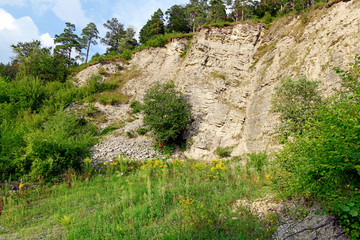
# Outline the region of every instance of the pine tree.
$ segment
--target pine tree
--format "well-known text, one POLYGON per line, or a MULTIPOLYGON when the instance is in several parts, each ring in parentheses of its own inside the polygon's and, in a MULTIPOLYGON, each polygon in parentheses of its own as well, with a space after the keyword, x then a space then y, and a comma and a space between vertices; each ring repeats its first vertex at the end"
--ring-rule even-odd
POLYGON ((95 45, 99 43, 95 40, 100 38, 99 35, 99 33, 96 26, 93 22, 90 22, 82 31, 82 39, 83 45, 86 45, 86 59, 85 61, 87 64, 90 47, 91 44, 95 45))
POLYGON ((74 24, 69 23, 71 22, 66 22, 66 27, 64 30, 64 32, 59 35, 55 35, 54 41, 55 43, 59 43, 60 44, 56 46, 54 50, 55 55, 63 55, 69 60, 71 60, 71 53, 73 49, 80 53, 82 48, 82 45, 80 39, 77 34, 75 34, 76 29, 74 24))
POLYGON ((194 32, 195 32, 197 28, 206 22, 207 8, 208 8, 207 1, 205 0, 190 0, 190 4, 187 5, 188 12, 189 16, 189 21, 192 26, 193 33, 194 32))
POLYGON ((135 38, 136 31, 135 30, 133 27, 128 27, 126 31, 125 36, 121 39, 120 39, 118 47, 120 54, 126 49, 132 50, 133 49, 138 45, 137 41, 135 38))
POLYGON ((119 55, 119 48, 118 48, 120 40, 125 37, 126 33, 124 29, 124 25, 119 22, 117 18, 112 18, 111 20, 107 20, 107 24, 106 22, 103 26, 110 30, 106 33, 106 34, 104 38, 101 39, 101 43, 102 43, 108 46, 107 51, 108 53, 114 51, 118 53, 119 55))
POLYGON ((166 30, 168 32, 181 32, 185 33, 190 32, 191 27, 188 21, 188 15, 187 10, 185 6, 178 5, 174 5, 165 12, 167 21, 166 30))
POLYGON ((140 42, 142 43, 146 43, 150 38, 155 36, 157 35, 164 34, 165 32, 164 15, 161 9, 158 9, 152 16, 150 20, 147 21, 147 22, 140 31, 140 42))
POLYGON ((216 22, 226 21, 227 17, 226 10, 223 0, 211 0, 210 3, 210 15, 211 21, 216 22))

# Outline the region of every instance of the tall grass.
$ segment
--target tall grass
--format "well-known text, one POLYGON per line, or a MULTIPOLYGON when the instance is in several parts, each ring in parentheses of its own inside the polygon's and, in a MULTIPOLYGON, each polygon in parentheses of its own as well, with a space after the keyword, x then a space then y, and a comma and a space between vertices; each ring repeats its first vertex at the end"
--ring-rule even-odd
POLYGON ((174 159, 163 160, 157 159, 150 159, 142 163, 122 158, 111 163, 106 162, 103 169, 103 173, 92 178, 83 180, 73 175, 69 177, 72 189, 68 189, 69 184, 65 182, 57 186, 41 189, 22 191, 16 195, 9 193, 5 194, 3 215, 0 216, 2 227, 0 237, 8 238, 14 236, 24 239, 32 239, 42 236, 53 239, 210 239, 270 239, 272 226, 268 220, 260 220, 244 207, 235 208, 236 199, 261 197, 261 187, 268 182, 259 175, 255 178, 249 178, 245 168, 240 164, 217 160, 207 163, 174 159))

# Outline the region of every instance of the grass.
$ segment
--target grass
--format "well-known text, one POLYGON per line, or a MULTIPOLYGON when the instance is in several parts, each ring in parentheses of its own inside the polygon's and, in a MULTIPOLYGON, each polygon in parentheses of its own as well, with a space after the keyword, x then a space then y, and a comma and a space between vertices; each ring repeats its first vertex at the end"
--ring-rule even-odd
POLYGON ((234 203, 239 199, 253 199, 263 196, 263 188, 270 183, 264 172, 260 174, 247 172, 244 166, 235 162, 216 160, 208 163, 175 159, 162 160, 158 159, 149 159, 142 163, 133 161, 122 157, 111 163, 106 163, 103 167, 102 174, 95 174, 88 164, 88 172, 78 176, 67 173, 67 181, 58 185, 47 187, 38 187, 34 190, 22 191, 15 195, 10 190, 3 194, 4 208, 1 217, 0 238, 10 238, 33 239, 37 238, 60 239, 269 239, 274 226, 268 219, 260 220, 244 207, 235 211, 234 203), (95 175, 89 178, 91 174, 95 175))

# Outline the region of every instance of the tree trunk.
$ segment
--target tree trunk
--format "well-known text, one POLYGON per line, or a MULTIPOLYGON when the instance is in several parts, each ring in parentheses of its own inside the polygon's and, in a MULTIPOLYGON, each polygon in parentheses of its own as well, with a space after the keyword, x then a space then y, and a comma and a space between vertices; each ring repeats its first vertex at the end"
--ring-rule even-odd
POLYGON ((88 60, 89 51, 90 47, 91 39, 89 39, 87 49, 86 59, 85 61, 87 64, 88 60))
POLYGON ((242 2, 242 21, 244 21, 244 10, 245 4, 244 0, 242 2))

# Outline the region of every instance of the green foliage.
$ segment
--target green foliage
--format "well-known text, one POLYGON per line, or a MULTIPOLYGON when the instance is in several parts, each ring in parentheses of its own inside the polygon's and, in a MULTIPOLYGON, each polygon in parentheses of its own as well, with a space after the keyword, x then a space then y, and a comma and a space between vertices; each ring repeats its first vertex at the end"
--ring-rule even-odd
POLYGON ((145 135, 149 130, 146 128, 139 128, 135 131, 140 135, 145 135))
POLYGON ((187 40, 185 50, 178 56, 182 57, 186 56, 187 52, 190 47, 191 43, 191 40, 187 40))
POLYGON ((231 149, 229 148, 218 147, 215 151, 216 154, 220 157, 230 157, 231 155, 231 149))
POLYGON ((132 51, 129 49, 124 49, 122 53, 119 55, 126 60, 129 60, 130 59, 132 55, 132 51))
POLYGON ((72 50, 76 50, 79 54, 80 53, 83 46, 81 43, 81 39, 79 37, 75 32, 76 30, 75 25, 70 23, 71 22, 66 22, 66 27, 64 30, 64 32, 59 35, 55 35, 54 39, 54 43, 57 44, 54 50, 54 55, 61 55, 65 56, 68 60, 73 62, 71 55, 72 50))
POLYGON ((38 179, 39 177, 43 177, 48 180, 63 173, 65 169, 72 168, 76 170, 80 170, 81 164, 81 159, 90 155, 90 148, 93 144, 94 140, 92 136, 96 134, 96 128, 86 123, 85 119, 78 118, 74 115, 68 115, 67 113, 59 112, 56 115, 44 124, 43 129, 38 129, 26 135, 24 139, 27 146, 25 154, 18 164, 21 172, 30 174, 33 179, 38 179))
POLYGON ((329 210, 338 214, 342 220, 341 220, 351 237, 358 238, 360 234, 360 227, 358 223, 358 211, 359 207, 352 204, 359 201, 360 197, 360 148, 359 144, 360 134, 360 105, 357 96, 359 76, 358 74, 359 69, 358 58, 350 71, 342 71, 338 70, 342 75, 343 85, 345 89, 323 103, 317 107, 317 111, 312 113, 303 124, 301 130, 296 133, 290 141, 286 142, 285 147, 276 155, 276 161, 279 166, 279 170, 278 175, 274 180, 276 188, 288 196, 301 194, 311 196, 323 202, 329 210))
POLYGON ((102 67, 100 69, 99 67, 98 74, 102 75, 106 75, 107 74, 106 70, 102 67))
POLYGON ((175 86, 172 82, 163 84, 157 83, 146 92, 144 99, 144 124, 149 126, 154 131, 155 137, 157 142, 167 143, 178 138, 182 132, 186 129, 190 119, 190 106, 181 93, 175 90, 175 86))
POLYGON ((151 19, 147 21, 147 22, 140 31, 139 36, 140 34, 140 43, 144 44, 145 43, 151 38, 152 38, 158 35, 163 35, 165 32, 164 15, 161 9, 158 9, 151 17, 151 19))
POLYGON ((128 59, 130 59, 131 55, 129 57, 130 50, 133 50, 138 44, 137 40, 135 39, 135 35, 136 33, 134 29, 135 28, 130 27, 128 28, 127 29, 125 35, 122 39, 120 39, 118 47, 122 57, 127 60, 128 59), (127 51, 127 53, 123 53, 126 51, 127 51))
POLYGON ((105 22, 103 26, 109 30, 106 34, 104 38, 101 38, 101 43, 102 43, 108 46, 107 50, 107 54, 113 51, 117 53, 119 53, 119 49, 118 48, 120 40, 125 37, 126 33, 124 29, 124 25, 119 22, 117 18, 112 18, 111 20, 107 20, 106 24, 105 22))
POLYGON ((81 36, 82 34, 82 38, 81 40, 82 44, 86 47, 86 56, 85 63, 89 62, 88 61, 88 57, 91 44, 96 45, 97 45, 97 39, 99 39, 99 33, 96 26, 93 22, 90 22, 82 31, 81 36))
POLYGON ((167 33, 163 35, 158 35, 149 39, 146 43, 141 45, 137 48, 134 50, 137 51, 152 47, 163 47, 173 39, 176 38, 185 38, 190 40, 192 38, 193 34, 191 33, 167 33))
POLYGON ((143 106, 139 101, 135 100, 133 100, 132 102, 131 100, 130 106, 132 109, 132 113, 137 113, 143 110, 143 106))
POLYGON ((128 103, 129 99, 129 96, 122 94, 114 94, 110 92, 105 92, 107 93, 103 93, 98 96, 97 99, 100 103, 108 105, 114 105, 122 103, 128 103))
POLYGON ((9 82, 0 78, 0 165, 1 171, 0 178, 0 182, 10 178, 16 180, 27 178, 38 179, 44 177, 49 180, 61 173, 68 167, 80 168, 78 163, 83 156, 85 156, 86 148, 92 144, 90 135, 95 134, 95 130, 82 120, 75 120, 74 116, 66 118, 64 112, 62 118, 58 116, 66 106, 78 99, 82 99, 103 90, 112 88, 115 86, 109 83, 98 84, 95 78, 90 85, 83 88, 78 88, 69 82, 51 81, 42 81, 35 77, 29 76, 21 78, 19 76, 14 80, 9 82), (65 136, 65 132, 71 135, 65 136), (60 124, 63 128, 56 125, 60 124))
POLYGON ((273 18, 269 12, 264 13, 266 14, 261 18, 261 21, 265 23, 267 29, 268 28, 269 28, 270 25, 274 18, 273 18))
POLYGON ((149 39, 146 43, 147 46, 152 47, 161 47, 166 46, 164 45, 168 43, 168 38, 164 35, 157 35, 149 39))
POLYGON ((246 166, 248 169, 253 168, 259 173, 262 173, 264 169, 268 162, 268 156, 265 150, 261 152, 257 153, 248 153, 246 156, 246 166))
POLYGON ((318 88, 318 82, 309 80, 304 76, 296 80, 290 78, 286 78, 282 79, 280 85, 275 88, 275 92, 271 102, 273 111, 280 114, 281 125, 280 126, 280 133, 286 137, 290 134, 296 132, 301 132, 303 127, 305 123, 317 110, 317 105, 321 103, 321 98, 318 88))
POLYGON ((191 31, 191 27, 190 24, 188 20, 188 15, 187 8, 184 6, 178 5, 174 5, 165 12, 167 21, 166 30, 166 32, 179 32, 186 33, 191 31))
MULTIPOLYGON (((30 76, 39 78, 44 81, 64 81, 69 73, 66 66, 67 62, 63 57, 53 57, 50 52, 50 48, 46 48, 42 47, 40 41, 36 40, 36 41, 22 43, 21 41, 16 45, 11 46, 14 53, 16 54, 15 61, 19 64, 16 68, 16 74, 18 78, 30 77, 30 76)), ((7 75, 11 77, 13 75, 7 75)))
POLYGON ((119 129, 119 127, 112 125, 106 127, 101 131, 100 135, 106 135, 108 133, 117 129, 119 129))
POLYGON ((226 7, 223 0, 210 0, 209 13, 210 11, 210 22, 223 22, 227 20, 226 7))

